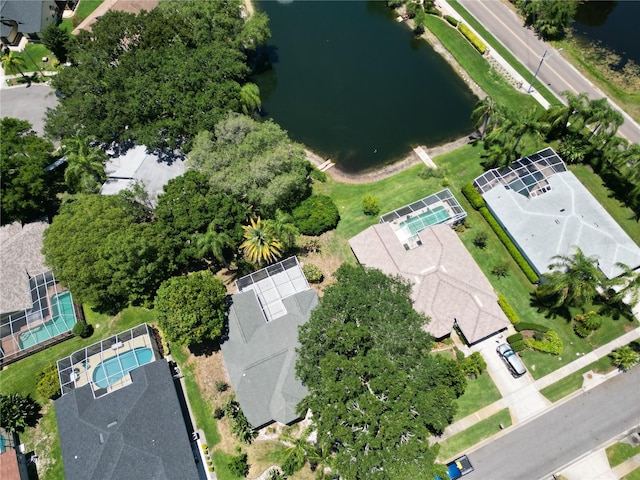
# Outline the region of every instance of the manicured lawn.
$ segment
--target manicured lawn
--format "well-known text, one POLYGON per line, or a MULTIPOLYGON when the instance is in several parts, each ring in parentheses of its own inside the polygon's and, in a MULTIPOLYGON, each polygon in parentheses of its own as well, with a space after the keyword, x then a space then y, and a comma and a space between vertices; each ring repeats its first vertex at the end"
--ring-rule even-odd
POLYGON ((454 418, 454 422, 461 419, 474 412, 502 398, 499 392, 488 373, 485 372, 474 380, 469 380, 465 393, 456 401, 458 405, 458 411, 454 418))
POLYGON ((607 458, 608 458, 610 466, 613 467, 619 465, 628 459, 640 453, 640 446, 636 446, 634 447, 627 443, 619 442, 613 445, 612 445, 606 449, 607 458))
POLYGON ((216 450, 212 455, 213 460, 215 468, 215 472, 219 480, 240 480, 245 477, 240 477, 231 472, 227 466, 229 462, 232 458, 232 455, 226 453, 220 450, 216 450))
POLYGON ((438 456, 440 459, 445 460, 462 453, 467 449, 500 431, 500 423, 505 428, 512 424, 511 417, 508 409, 504 409, 488 418, 477 423, 466 430, 448 438, 440 444, 440 450, 438 456))
POLYGON ((624 477, 623 478, 622 480, 640 480, 640 468, 637 468, 624 477))
POLYGON ((52 70, 53 68, 51 62, 55 58, 44 44, 27 43, 25 50, 21 55, 27 65, 25 71, 30 72, 34 72, 48 70, 52 70), (45 62, 41 61, 43 57, 48 57, 49 61, 45 62))
POLYGON ((541 390, 541 393, 552 402, 555 402, 583 387, 583 374, 591 370, 597 373, 606 373, 612 369, 610 358, 606 356, 584 367, 578 371, 573 373, 541 390))

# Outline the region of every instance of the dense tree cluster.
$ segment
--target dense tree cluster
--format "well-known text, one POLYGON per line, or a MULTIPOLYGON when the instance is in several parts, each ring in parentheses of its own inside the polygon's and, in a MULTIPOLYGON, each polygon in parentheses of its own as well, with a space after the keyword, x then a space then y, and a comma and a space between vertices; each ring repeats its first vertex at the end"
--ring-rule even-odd
POLYGON ((525 25, 533 27, 539 36, 545 39, 559 39, 564 37, 566 33, 566 29, 570 26, 574 19, 577 9, 579 0, 511 0, 516 6, 518 10, 525 20, 525 25))
POLYGON ((30 395, 24 396, 18 393, 14 393, 4 394, 0 393, 0 412, 3 412, 0 416, 0 426, 9 432, 23 432, 26 427, 32 427, 36 425, 40 417, 40 406, 30 395))
POLYGON ((93 24, 91 32, 83 31, 71 42, 68 55, 72 65, 63 69, 52 80, 52 87, 62 93, 59 105, 47 114, 47 132, 55 137, 70 137, 79 128, 83 127, 103 143, 132 141, 152 147, 177 147, 201 130, 210 130, 229 111, 241 111, 247 108, 242 102, 244 97, 255 106, 255 97, 240 94, 250 72, 246 57, 269 36, 266 17, 260 12, 244 20, 240 4, 238 0, 218 1, 189 0, 161 2, 154 10, 136 15, 111 10, 93 24))
POLYGON ((410 285, 403 280, 386 276, 380 271, 344 264, 336 273, 337 282, 326 289, 318 307, 313 311, 309 322, 300 327, 297 374, 309 389, 310 395, 301 403, 300 408, 311 408, 317 425, 318 440, 323 450, 334 452, 332 464, 343 478, 371 478, 400 479, 433 478, 435 454, 426 439, 432 434, 441 432, 452 420, 457 407, 455 401, 465 390, 466 379, 455 361, 430 353, 432 342, 430 337, 422 328, 428 319, 414 310, 410 298, 410 285))
POLYGON ((52 153, 54 149, 52 143, 40 137, 33 131, 29 122, 12 118, 4 117, 0 124, 0 156, 2 160, 0 164, 0 182, 1 222, 5 224, 17 221, 25 223, 53 214, 59 205, 55 194, 61 190, 60 179, 57 171, 46 172, 44 168, 51 164, 54 160, 52 153))
POLYGON ((307 160, 302 146, 291 141, 285 131, 272 121, 258 122, 244 115, 231 114, 216 125, 214 133, 204 131, 198 134, 193 143, 193 147, 188 156, 188 166, 202 172, 208 177, 214 190, 225 193, 251 206, 253 211, 265 217, 272 218, 277 209, 289 212, 310 194, 309 174, 311 167, 307 160))
POLYGON ((164 282, 158 290, 155 304, 159 314, 159 324, 166 336, 168 341, 181 345, 188 345, 200 343, 206 340, 213 340, 220 336, 223 330, 226 305, 226 289, 221 280, 215 277, 211 271, 192 272, 189 276, 176 276, 164 282))

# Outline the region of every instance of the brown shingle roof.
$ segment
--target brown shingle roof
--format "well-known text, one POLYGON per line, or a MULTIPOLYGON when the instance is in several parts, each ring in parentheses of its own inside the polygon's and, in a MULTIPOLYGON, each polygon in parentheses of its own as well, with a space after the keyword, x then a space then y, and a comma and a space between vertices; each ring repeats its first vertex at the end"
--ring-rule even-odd
POLYGON ((455 320, 468 342, 474 343, 509 326, 509 322, 497 302, 497 297, 491 285, 453 230, 447 225, 437 225, 421 231, 419 235, 423 245, 407 251, 393 232, 390 224, 384 223, 370 227, 348 241, 360 264, 379 269, 388 275, 400 275, 413 283, 412 296, 415 310, 426 314, 432 321, 424 328, 438 339, 450 333, 455 320))
POLYGON ((0 291, 0 312, 11 312, 31 308, 33 304, 30 293, 29 277, 43 273, 49 270, 44 263, 44 256, 41 252, 43 241, 43 233, 48 225, 45 221, 26 224, 14 223, 0 227, 0 280, 2 284, 0 291))

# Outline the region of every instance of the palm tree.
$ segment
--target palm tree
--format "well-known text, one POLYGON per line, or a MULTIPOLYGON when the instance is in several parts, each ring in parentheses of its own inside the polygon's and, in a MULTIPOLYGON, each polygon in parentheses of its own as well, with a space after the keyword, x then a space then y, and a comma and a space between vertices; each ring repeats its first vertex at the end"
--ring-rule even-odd
POLYGON ((247 83, 241 87, 240 94, 240 99, 242 110, 244 114, 248 115, 260 110, 261 106, 260 92, 259 88, 256 84, 252 83, 247 83))
POLYGON ((299 438, 284 434, 279 437, 289 445, 283 453, 282 471, 287 475, 292 475, 296 472, 302 469, 307 460, 317 462, 320 458, 317 448, 307 440, 311 432, 311 428, 307 428, 299 438))
POLYGON ((537 291, 538 296, 544 298, 556 298, 553 307, 577 306, 581 307, 590 303, 599 295, 599 289, 606 285, 606 277, 599 268, 597 258, 586 256, 579 247, 575 246, 575 253, 571 255, 557 255, 552 258, 556 261, 548 267, 553 271, 542 275, 542 281, 537 291))
POLYGON ((626 371, 633 367, 639 361, 640 357, 638 353, 628 345, 619 348, 612 351, 610 355, 612 360, 612 364, 621 370, 626 371))
POLYGON ((199 253, 203 258, 210 254, 213 258, 228 268, 228 263, 224 255, 224 249, 233 247, 233 241, 229 235, 225 232, 220 232, 216 231, 214 222, 211 222, 207 228, 206 232, 197 236, 196 243, 199 253))
POLYGON ((2 67, 6 74, 10 74, 20 73, 23 78, 27 78, 23 72, 24 69, 26 69, 26 62, 18 53, 14 51, 10 51, 9 53, 2 56, 2 67))
POLYGON ((289 214, 277 208, 276 214, 274 219, 268 221, 272 228, 275 236, 279 239, 283 246, 284 251, 290 250, 295 244, 296 239, 299 234, 298 229, 293 222, 293 217, 289 214))
POLYGON ((616 283, 622 287, 615 295, 613 299, 620 301, 627 299, 627 303, 632 307, 639 303, 640 303, 640 270, 635 271, 623 263, 616 263, 616 265, 623 270, 623 274, 616 279, 616 283))
POLYGON ((516 139, 511 152, 512 161, 514 161, 521 156, 521 152, 518 151, 518 147, 522 138, 526 135, 532 136, 540 139, 549 129, 549 123, 545 120, 541 118, 534 107, 530 110, 522 113, 514 113, 511 120, 511 133, 516 139))
POLYGON ((105 180, 104 164, 107 159, 107 155, 97 147, 91 147, 91 138, 83 136, 81 133, 77 133, 74 137, 63 140, 62 145, 62 152, 66 156, 67 166, 65 170, 65 181, 68 187, 74 192, 96 193, 99 189, 100 184, 105 180))
POLYGON ((251 262, 260 266, 264 263, 270 263, 276 260, 281 256, 282 248, 282 244, 275 234, 272 225, 267 221, 263 222, 258 216, 257 220, 251 219, 249 225, 243 226, 244 232, 244 242, 239 246, 243 250, 246 258, 251 262))
POLYGON ((492 122, 495 109, 494 110, 495 105, 491 97, 487 96, 485 98, 477 102, 474 109, 471 114, 471 119, 473 122, 475 127, 481 136, 481 140, 484 140, 486 134, 490 131, 489 126, 495 126, 495 122, 492 122))
POLYGON ((600 136, 602 133, 605 140, 614 136, 619 127, 623 123, 624 119, 620 113, 609 105, 606 98, 602 98, 597 100, 590 100, 589 105, 588 116, 585 122, 589 125, 591 132, 589 136, 590 139, 595 136, 600 136))

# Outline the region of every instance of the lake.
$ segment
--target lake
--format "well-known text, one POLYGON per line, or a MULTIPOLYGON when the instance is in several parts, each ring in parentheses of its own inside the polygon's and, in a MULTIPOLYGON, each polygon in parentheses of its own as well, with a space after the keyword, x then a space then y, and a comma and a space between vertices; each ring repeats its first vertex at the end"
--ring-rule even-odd
POLYGON ((415 145, 435 146, 470 134, 473 130, 470 116, 477 99, 451 66, 423 40, 416 40, 408 27, 395 21, 393 12, 381 1, 296 1, 291 2, 259 1, 256 6, 269 15, 272 34, 268 47, 273 67, 255 78, 261 90, 263 116, 272 119, 286 129, 293 140, 304 144, 324 158, 331 158, 343 171, 355 173, 375 168, 406 157, 415 145))

